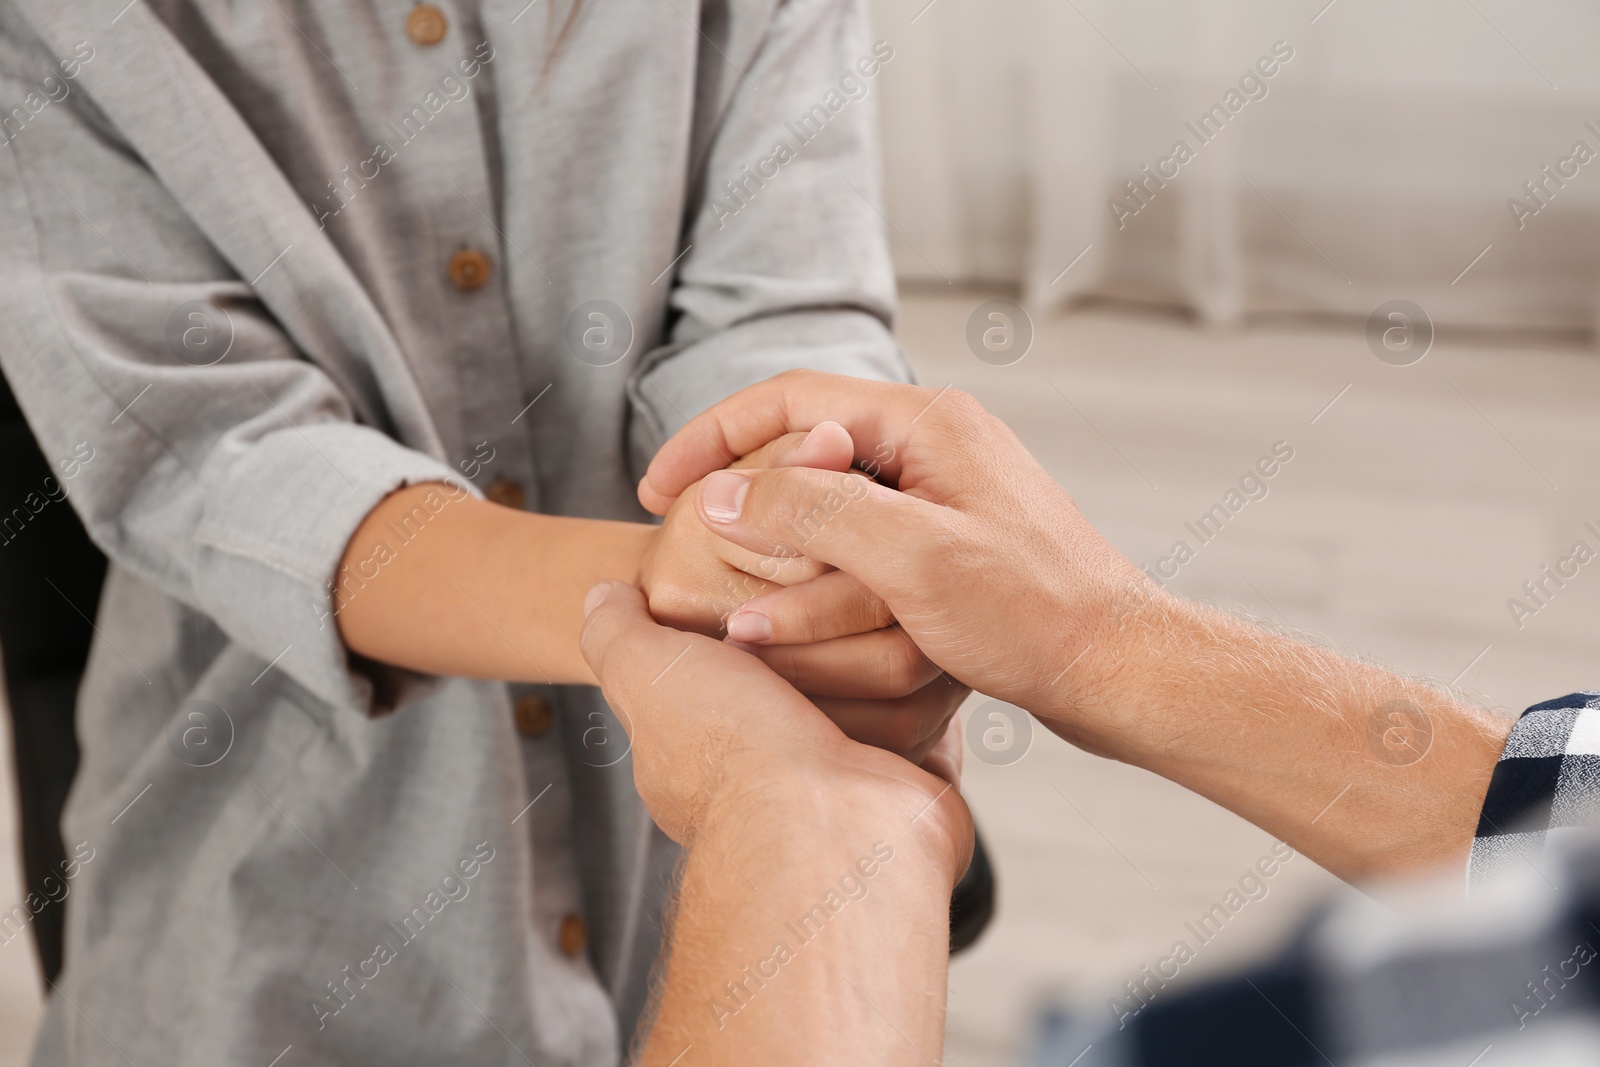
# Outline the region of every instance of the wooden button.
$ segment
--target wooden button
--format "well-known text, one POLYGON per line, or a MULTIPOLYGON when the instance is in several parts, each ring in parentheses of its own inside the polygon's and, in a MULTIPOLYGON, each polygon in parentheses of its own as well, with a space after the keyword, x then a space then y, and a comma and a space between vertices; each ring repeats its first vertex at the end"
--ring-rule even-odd
POLYGON ((587 938, 586 923, 580 915, 569 914, 561 921, 558 938, 560 950, 569 958, 575 959, 585 950, 587 938))
POLYGON ((452 284, 460 291, 473 291, 487 283, 492 272, 492 268, 489 258, 482 252, 475 249, 463 249, 452 256, 448 263, 448 275, 452 284))
POLYGON ((553 721, 553 710, 549 701, 538 694, 527 694, 517 699, 514 705, 514 715, 516 727, 521 735, 532 738, 541 737, 549 731, 553 721))
POLYGON ((410 40, 417 45, 426 47, 438 44, 446 35, 448 24, 445 14, 437 7, 431 4, 421 3, 413 7, 406 20, 406 33, 410 40))
POLYGON ((525 501, 524 493, 521 487, 515 483, 504 479, 499 479, 492 483, 485 491, 487 498, 493 502, 509 508, 520 510, 524 507, 525 501))

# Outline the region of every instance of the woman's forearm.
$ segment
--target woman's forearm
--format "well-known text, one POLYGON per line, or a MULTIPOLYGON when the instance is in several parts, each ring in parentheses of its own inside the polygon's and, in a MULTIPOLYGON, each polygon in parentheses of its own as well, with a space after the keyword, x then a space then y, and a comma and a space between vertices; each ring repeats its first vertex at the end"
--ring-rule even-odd
POLYGON ((385 498, 362 522, 348 544, 335 581, 335 605, 340 633, 350 651, 373 660, 425 673, 559 684, 593 684, 593 676, 578 650, 583 597, 596 582, 610 577, 636 584, 642 556, 658 528, 645 524, 548 516, 514 510, 471 497, 455 486, 432 483, 403 488, 385 498))

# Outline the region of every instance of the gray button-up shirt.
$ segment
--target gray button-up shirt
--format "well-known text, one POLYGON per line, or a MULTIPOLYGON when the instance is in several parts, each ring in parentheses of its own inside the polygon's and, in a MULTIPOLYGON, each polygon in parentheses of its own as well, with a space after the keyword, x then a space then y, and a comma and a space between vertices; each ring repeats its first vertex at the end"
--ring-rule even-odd
POLYGON ((54 1064, 480 1063, 613 1064, 642 1007, 673 855, 637 802, 621 729, 592 689, 529 689, 556 703, 556 728, 538 738, 514 731, 510 686, 353 665, 336 634, 328 586, 352 530, 383 495, 404 484, 455 478, 478 493, 501 481, 545 513, 643 520, 632 485, 659 441, 713 401, 790 366, 903 379, 908 372, 888 330, 894 295, 877 202, 873 95, 892 48, 868 38, 860 0, 630 0, 437 2, 447 22, 442 41, 420 45, 407 31, 410 3, 318 0, 0 0, 0 361, 70 500, 112 562, 77 717, 84 756, 63 826, 70 848, 84 844, 70 887, 65 976, 52 998, 35 1062, 54 1064))

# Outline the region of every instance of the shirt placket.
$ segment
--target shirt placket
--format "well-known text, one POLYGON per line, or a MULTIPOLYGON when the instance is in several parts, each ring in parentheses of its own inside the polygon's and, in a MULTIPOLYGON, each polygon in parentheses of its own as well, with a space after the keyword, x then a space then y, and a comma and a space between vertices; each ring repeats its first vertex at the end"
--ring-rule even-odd
POLYGON ((524 416, 533 397, 525 397, 517 343, 506 298, 506 255, 516 255, 503 236, 483 142, 487 127, 478 104, 493 89, 493 55, 481 41, 472 40, 458 11, 450 5, 415 4, 404 18, 404 32, 413 62, 408 79, 414 101, 398 120, 386 124, 396 158, 427 202, 430 234, 418 269, 420 283, 433 291, 439 314, 424 324, 438 358, 453 367, 457 384, 459 440, 452 442, 461 473, 497 504, 523 510, 539 510, 538 487, 524 416))
MULTIPOLYGON (((483 141, 487 127, 478 104, 492 89, 492 59, 484 64, 478 41, 469 40, 455 7, 425 3, 415 5, 405 17, 404 30, 416 62, 416 95, 428 118, 424 123, 414 111, 389 127, 397 157, 428 200, 430 262, 421 266, 422 284, 431 287, 440 313, 424 323, 435 349, 456 371, 461 471, 495 503, 521 510, 538 510, 539 502, 527 415, 540 396, 525 396, 520 355, 506 297, 506 255, 516 256, 496 218, 497 209, 483 141), (462 64, 475 62, 479 72, 469 79, 462 64)), ((535 874, 530 921, 551 947, 574 966, 586 968, 587 931, 570 840, 571 792, 560 743, 554 687, 512 685, 512 721, 519 738, 529 800, 515 818, 532 846, 535 874)))

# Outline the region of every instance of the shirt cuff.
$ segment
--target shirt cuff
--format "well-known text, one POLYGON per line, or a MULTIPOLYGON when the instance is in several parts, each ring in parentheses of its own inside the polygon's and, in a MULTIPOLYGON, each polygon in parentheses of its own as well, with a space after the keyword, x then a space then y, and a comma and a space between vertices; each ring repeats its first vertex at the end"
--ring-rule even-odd
MULTIPOLYGON (((320 423, 290 428, 262 437, 241 452, 214 457, 201 472, 204 494, 203 513, 196 529, 194 588, 199 604, 238 643, 270 662, 323 701, 375 715, 394 709, 431 681, 421 674, 353 658, 342 642, 335 619, 333 582, 349 540, 369 512, 391 492, 409 485, 444 481, 436 497, 428 497, 410 525, 419 528, 449 504, 479 493, 445 463, 403 446, 372 428, 346 423, 320 423)), ((352 596, 391 557, 382 551, 341 579, 352 596)), ((388 548, 398 551, 408 538, 398 534, 388 548)))
POLYGON ((1580 692, 1529 707, 1514 725, 1494 770, 1481 813, 1468 868, 1469 885, 1477 886, 1500 870, 1541 853, 1554 833, 1590 824, 1600 805, 1600 693, 1580 692))
POLYGON ((699 340, 662 347, 645 355, 626 387, 631 409, 630 446, 636 474, 641 475, 660 446, 697 415, 726 397, 786 370, 804 368, 874 380, 909 382, 914 378, 906 358, 882 320, 868 312, 849 309, 825 309, 762 316, 708 334, 699 340))

